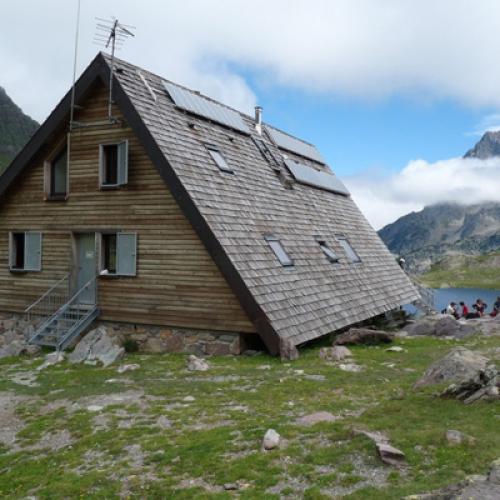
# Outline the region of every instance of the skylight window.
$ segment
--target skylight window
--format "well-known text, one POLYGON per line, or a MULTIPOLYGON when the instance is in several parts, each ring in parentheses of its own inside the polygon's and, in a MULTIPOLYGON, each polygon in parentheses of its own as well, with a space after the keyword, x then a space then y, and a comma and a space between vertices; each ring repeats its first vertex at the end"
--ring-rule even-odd
POLYGON ((345 237, 341 235, 337 235, 336 238, 337 240, 344 250, 347 256, 352 263, 356 263, 361 262, 361 260, 359 256, 349 242, 345 237))
POLYGON ((329 247, 326 243, 325 241, 318 241, 320 248, 330 262, 335 263, 339 261, 339 259, 334 250, 329 247))
POLYGON ((294 265, 294 262, 285 250, 278 238, 272 235, 265 235, 265 239, 278 259, 281 265, 285 267, 294 265))
POLYGON ((230 168, 220 150, 214 146, 207 146, 208 151, 213 160, 218 167, 221 171, 229 173, 233 173, 233 170, 230 168))

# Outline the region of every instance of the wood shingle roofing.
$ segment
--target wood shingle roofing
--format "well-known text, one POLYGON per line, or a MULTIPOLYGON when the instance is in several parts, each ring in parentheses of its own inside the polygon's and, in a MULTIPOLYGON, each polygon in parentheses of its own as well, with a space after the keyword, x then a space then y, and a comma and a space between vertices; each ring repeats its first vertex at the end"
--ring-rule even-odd
MULTIPOLYGON (((278 353, 281 339, 287 339, 296 345, 416 300, 418 293, 350 197, 296 183, 284 165, 283 154, 264 132, 261 138, 255 130, 252 118, 240 113, 254 138, 178 109, 166 91, 161 78, 123 61, 118 61, 114 89, 115 100, 148 152, 174 196, 224 275, 271 352, 278 353), (278 238, 294 262, 294 266, 282 267, 264 237, 268 233, 278 238), (278 176, 252 139, 263 139, 280 165, 282 173, 278 176), (217 146, 233 173, 218 170, 207 149, 206 144, 217 146), (351 263, 336 238, 345 235, 361 259, 360 263, 351 263), (317 240, 324 240, 339 257, 339 262, 333 263, 326 258, 317 240)), ((0 193, 13 181, 47 134, 67 118, 69 96, 66 96, 0 180, 0 193)), ((77 84, 77 98, 82 98, 93 80, 98 77, 106 84, 109 67, 106 56, 99 54, 83 75, 77 84)), ((287 157, 311 165, 315 163, 287 151, 287 157)))

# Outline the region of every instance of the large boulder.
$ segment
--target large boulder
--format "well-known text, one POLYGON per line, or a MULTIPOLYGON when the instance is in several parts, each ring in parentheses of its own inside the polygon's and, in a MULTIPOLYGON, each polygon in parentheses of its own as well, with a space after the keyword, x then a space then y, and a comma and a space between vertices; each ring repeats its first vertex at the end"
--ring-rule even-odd
POLYGON ((125 352, 124 348, 118 344, 118 341, 109 335, 105 326, 101 325, 87 334, 79 341, 74 350, 68 357, 69 363, 80 363, 85 362, 90 364, 100 362, 104 366, 108 366, 123 357, 125 352))
POLYGON ((351 328, 350 330, 337 336, 334 340, 333 345, 354 345, 361 344, 374 345, 384 343, 391 343, 394 339, 394 334, 383 331, 360 328, 351 328))
POLYGON ((470 335, 474 334, 476 330, 475 326, 466 323, 465 320, 457 320, 449 315, 434 315, 425 317, 420 320, 410 323, 404 327, 403 331, 412 336, 427 336, 450 337, 461 339, 470 335))
POLYGON ((415 385, 416 388, 445 382, 457 383, 466 381, 476 376, 479 372, 484 371, 489 361, 486 357, 462 347, 455 347, 444 357, 438 360, 428 368, 421 379, 419 379, 415 385))
POLYGON ((346 347, 338 345, 340 346, 326 347, 320 348, 319 355, 320 359, 332 361, 341 361, 348 357, 352 357, 352 352, 346 347))

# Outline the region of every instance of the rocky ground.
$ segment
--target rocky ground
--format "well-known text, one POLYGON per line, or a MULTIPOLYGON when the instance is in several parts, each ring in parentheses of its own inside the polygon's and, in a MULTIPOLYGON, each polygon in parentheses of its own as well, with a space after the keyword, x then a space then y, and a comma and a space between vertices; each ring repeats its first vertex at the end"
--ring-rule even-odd
POLYGON ((418 495, 410 498, 500 498, 499 466, 491 463, 500 457, 500 403, 494 389, 500 356, 500 321, 474 324, 471 331, 438 315, 388 336, 360 329, 331 342, 302 349, 300 359, 287 363, 263 354, 253 356, 197 358, 180 354, 162 355, 125 354, 106 343, 101 331, 90 337, 108 350, 103 358, 86 344, 66 358, 34 352, 0 359, 0 497, 5 498, 130 498, 351 498, 388 499, 418 495), (489 370, 488 388, 470 404, 445 391, 475 377, 480 383, 484 371, 489 370), (107 366, 110 352, 117 351, 117 361, 107 366))

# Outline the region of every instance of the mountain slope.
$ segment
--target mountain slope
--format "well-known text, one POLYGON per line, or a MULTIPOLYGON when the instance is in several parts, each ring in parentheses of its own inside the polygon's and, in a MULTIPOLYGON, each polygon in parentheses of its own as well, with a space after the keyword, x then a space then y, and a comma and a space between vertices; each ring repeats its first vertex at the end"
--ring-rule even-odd
POLYGON ((500 156, 500 131, 487 131, 481 138, 476 145, 465 154, 463 158, 474 158, 485 159, 490 158, 496 156, 500 156))
POLYGON ((33 134, 38 127, 38 123, 23 113, 21 109, 13 102, 2 87, 0 87, 0 172, 1 174, 13 158, 22 148, 33 134))
POLYGON ((427 286, 434 288, 448 287, 461 288, 483 288, 498 289, 500 281, 500 252, 494 252, 492 253, 478 256, 460 255, 448 256, 432 265, 430 271, 424 274, 420 277, 420 281, 427 286))
POLYGON ((404 257, 408 267, 411 271, 421 272, 429 269, 431 264, 439 260, 448 254, 460 254, 477 255, 494 251, 500 247, 500 203, 488 203, 472 205, 465 205, 444 203, 426 207, 421 212, 413 212, 384 227, 379 231, 379 235, 393 253, 404 257))

